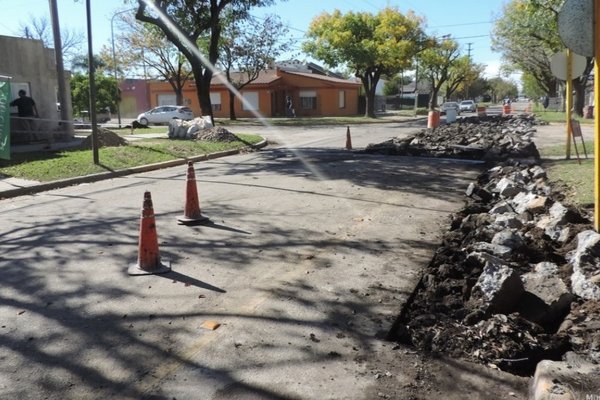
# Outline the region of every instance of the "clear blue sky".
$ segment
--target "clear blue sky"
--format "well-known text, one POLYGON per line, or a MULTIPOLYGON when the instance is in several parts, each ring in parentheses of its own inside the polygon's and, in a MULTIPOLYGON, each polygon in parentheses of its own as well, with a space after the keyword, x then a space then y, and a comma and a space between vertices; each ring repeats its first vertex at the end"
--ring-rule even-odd
MULTIPOLYGON (((427 24, 427 33, 439 36, 449 34, 460 43, 463 54, 467 54, 469 47, 472 58, 475 62, 487 65, 487 75, 491 76, 497 74, 501 56, 491 51, 490 32, 493 25, 493 20, 501 14, 503 5, 508 0, 317 0, 281 0, 267 9, 256 9, 253 14, 259 16, 265 13, 273 13, 279 15, 290 28, 290 34, 300 39, 313 18, 323 12, 331 12, 337 8, 343 12, 352 11, 364 11, 374 13, 386 6, 398 7, 402 13, 412 9, 417 15, 425 17, 427 24)), ((0 20, 0 35, 17 36, 20 24, 27 24, 31 16, 39 17, 45 15, 49 16, 49 0, 0 0, 0 9, 2 13, 0 20)), ((123 0, 91 0, 94 53, 98 52, 103 45, 110 46, 111 36, 111 18, 116 12, 128 9, 123 0)), ((85 0, 58 0, 61 27, 86 33, 86 15, 85 0)))

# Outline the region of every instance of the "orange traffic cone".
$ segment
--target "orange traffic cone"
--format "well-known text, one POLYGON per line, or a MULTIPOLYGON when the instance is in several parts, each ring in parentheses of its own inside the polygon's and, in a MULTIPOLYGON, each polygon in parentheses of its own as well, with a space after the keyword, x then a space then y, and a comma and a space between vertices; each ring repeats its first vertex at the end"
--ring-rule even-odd
POLYGON ((209 218, 202 216, 198 197, 195 174, 193 164, 190 160, 188 166, 186 188, 186 200, 184 208, 184 215, 177 218, 179 224, 189 225, 198 224, 204 222, 209 221, 209 218))
POLYGON ((346 149, 348 150, 352 150, 352 145, 350 131, 349 125, 347 128, 346 137, 346 149))
POLYGON ((155 218, 150 191, 144 192, 144 199, 140 224, 140 231, 138 249, 138 262, 129 266, 128 271, 128 275, 138 275, 159 274, 169 272, 171 268, 169 261, 161 261, 158 246, 158 240, 156 230, 155 218))

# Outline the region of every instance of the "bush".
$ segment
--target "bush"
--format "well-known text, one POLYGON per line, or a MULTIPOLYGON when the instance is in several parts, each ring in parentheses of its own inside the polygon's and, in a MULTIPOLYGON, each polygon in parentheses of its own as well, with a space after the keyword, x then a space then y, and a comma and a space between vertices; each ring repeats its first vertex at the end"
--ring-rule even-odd
POLYGON ((416 115, 428 115, 429 110, 427 109, 429 108, 417 108, 416 115))

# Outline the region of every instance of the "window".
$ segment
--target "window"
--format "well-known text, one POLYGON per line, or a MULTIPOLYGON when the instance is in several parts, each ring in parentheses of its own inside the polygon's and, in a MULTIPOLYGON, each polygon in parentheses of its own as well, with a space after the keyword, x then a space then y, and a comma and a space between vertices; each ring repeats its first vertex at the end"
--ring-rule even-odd
POLYGON ((311 109, 313 110, 317 108, 317 96, 316 91, 312 90, 305 90, 299 92, 300 101, 300 105, 301 109, 311 109))
POLYGON ((345 108, 346 105, 345 92, 344 90, 340 90, 339 93, 339 108, 341 109, 345 108))
POLYGON ((244 102, 243 103, 243 110, 259 110, 259 101, 258 92, 244 92, 243 95, 244 102))
POLYGON ((221 94, 220 92, 216 92, 214 93, 210 93, 210 99, 213 111, 220 111, 221 109, 221 94))

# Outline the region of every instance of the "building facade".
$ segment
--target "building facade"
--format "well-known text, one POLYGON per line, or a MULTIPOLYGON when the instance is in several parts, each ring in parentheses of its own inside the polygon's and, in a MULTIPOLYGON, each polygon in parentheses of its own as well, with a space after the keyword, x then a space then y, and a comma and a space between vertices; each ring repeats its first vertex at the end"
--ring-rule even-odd
MULTIPOLYGON (((321 116, 348 116, 357 115, 360 84, 333 76, 329 76, 307 70, 303 71, 296 69, 285 70, 280 68, 261 71, 257 79, 239 90, 239 96, 234 96, 233 104, 236 117, 242 118, 263 117, 285 117, 289 115, 288 107, 290 102, 296 116, 302 117, 321 116)), ((212 79, 210 94, 214 118, 230 118, 230 94, 224 74, 217 74, 212 79)), ((154 107, 165 104, 174 97, 171 86, 166 82, 149 82, 148 88, 150 107, 154 107)), ((195 82, 191 81, 187 83, 184 89, 184 104, 191 108, 197 116, 201 115, 195 82)), ((239 77, 233 76, 234 81, 239 77)))

